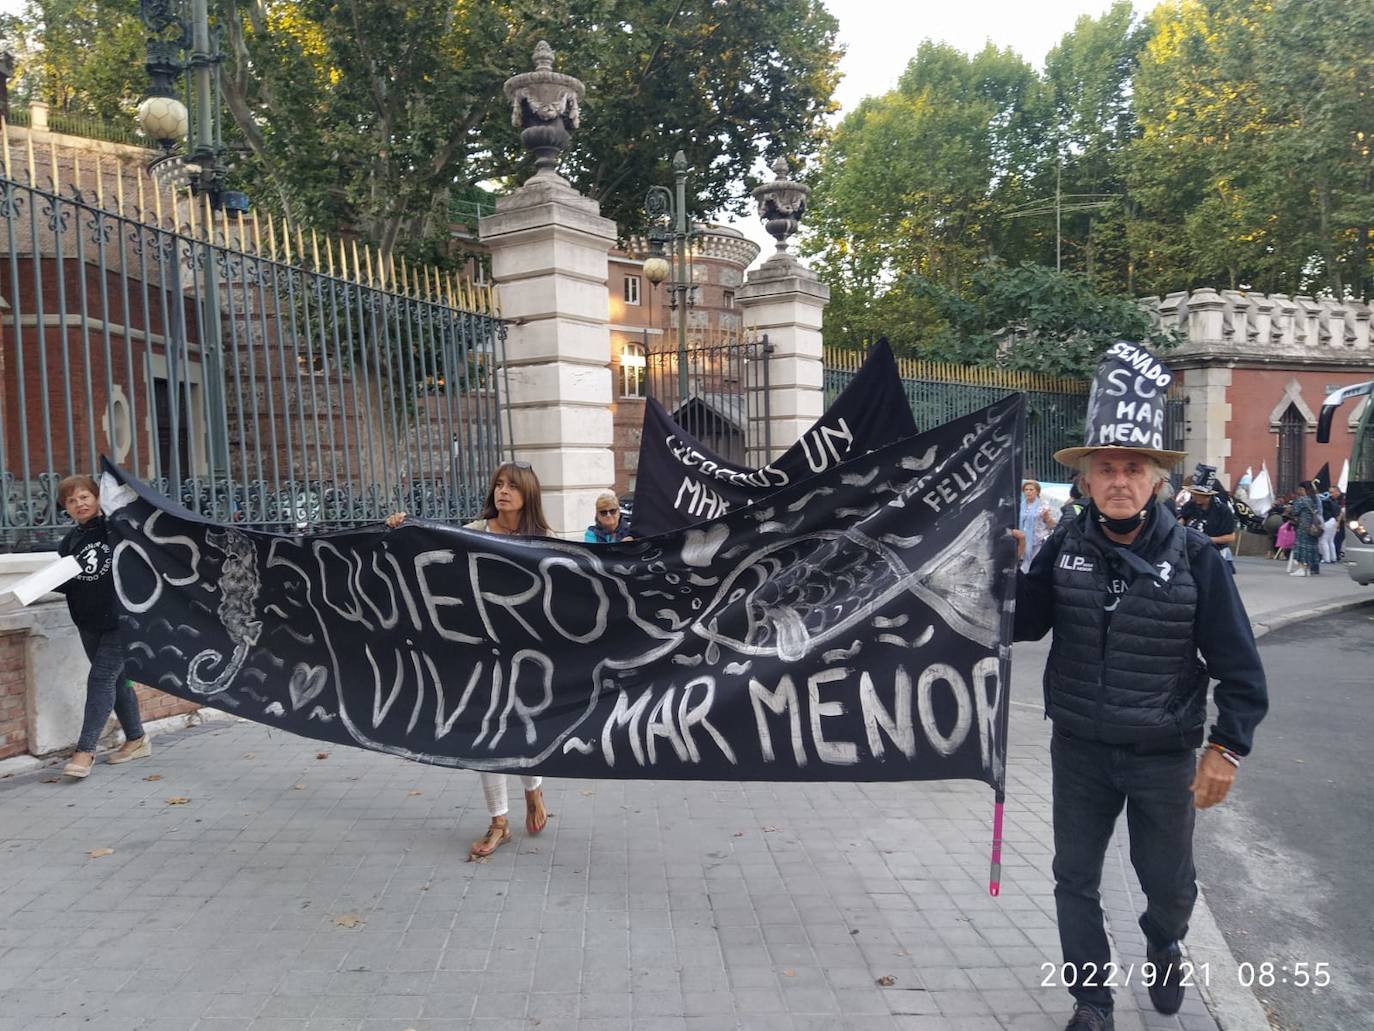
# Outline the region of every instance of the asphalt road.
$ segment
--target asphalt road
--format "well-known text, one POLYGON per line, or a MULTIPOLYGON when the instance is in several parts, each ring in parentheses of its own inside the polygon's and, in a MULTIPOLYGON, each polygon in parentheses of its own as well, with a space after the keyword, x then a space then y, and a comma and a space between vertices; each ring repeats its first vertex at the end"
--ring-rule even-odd
POLYGON ((1370 957, 1374 955, 1374 923, 1369 856, 1374 800, 1368 781, 1374 726, 1374 608, 1363 608, 1298 624, 1263 637, 1259 643, 1270 685, 1271 709, 1227 803, 1200 815, 1196 840, 1198 876, 1212 910, 1237 960, 1237 970, 1211 971, 1211 979, 1236 978, 1262 977, 1262 963, 1272 963, 1274 984, 1253 989, 1276 1026, 1286 1031, 1346 1031, 1374 1026, 1374 987, 1369 976, 1370 957), (1331 984, 1317 988, 1317 963, 1326 963, 1331 984), (1300 987, 1304 974, 1315 981, 1300 987))

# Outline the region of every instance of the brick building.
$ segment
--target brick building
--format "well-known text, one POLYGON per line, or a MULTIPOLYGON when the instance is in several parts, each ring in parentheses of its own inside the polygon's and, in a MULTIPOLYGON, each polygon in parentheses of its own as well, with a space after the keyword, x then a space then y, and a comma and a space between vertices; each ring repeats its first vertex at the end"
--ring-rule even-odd
MULTIPOLYGON (((634 491, 644 402, 648 389, 648 363, 654 354, 676 351, 678 312, 669 304, 669 284, 652 285, 643 277, 642 245, 632 240, 625 248, 610 252, 608 285, 613 389, 615 477, 614 489, 619 493, 634 491)), ((759 247, 732 227, 699 223, 691 260, 691 279, 694 286, 686 311, 689 347, 726 337, 738 337, 745 329, 735 294, 744 282, 744 271, 759 254, 759 247)))
POLYGON ((1167 360, 1180 376, 1185 404, 1188 468, 1201 461, 1216 467, 1223 483, 1233 487, 1250 467, 1257 473, 1266 464, 1276 492, 1283 494, 1328 463, 1334 479, 1350 455, 1363 403, 1339 414, 1328 444, 1318 444, 1314 436, 1323 399, 1332 389, 1374 378, 1374 347, 1370 305, 1357 301, 1201 289, 1170 295, 1156 304, 1161 323, 1179 328, 1187 339, 1167 360))

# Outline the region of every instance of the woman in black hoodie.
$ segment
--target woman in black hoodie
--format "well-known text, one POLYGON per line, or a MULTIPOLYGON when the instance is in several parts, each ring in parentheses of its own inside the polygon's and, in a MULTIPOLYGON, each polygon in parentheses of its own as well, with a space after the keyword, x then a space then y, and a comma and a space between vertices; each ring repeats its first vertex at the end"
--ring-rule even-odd
POLYGON ((116 764, 151 755, 151 743, 141 724, 138 702, 133 685, 123 677, 125 643, 118 627, 111 569, 112 550, 107 538, 105 519, 99 508, 98 486, 89 476, 70 476, 58 484, 58 503, 77 524, 59 544, 59 554, 74 556, 82 569, 76 576, 58 589, 66 595, 71 616, 91 664, 88 680, 85 713, 76 751, 63 771, 66 776, 81 780, 90 774, 98 739, 113 708, 127 740, 107 761, 116 764))

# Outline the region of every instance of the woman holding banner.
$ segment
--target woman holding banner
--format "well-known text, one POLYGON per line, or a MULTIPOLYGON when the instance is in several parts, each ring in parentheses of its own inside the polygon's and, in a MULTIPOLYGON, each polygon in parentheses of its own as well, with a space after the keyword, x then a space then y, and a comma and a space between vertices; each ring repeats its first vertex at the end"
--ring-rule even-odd
MULTIPOLYGON (((517 536, 553 536, 552 531, 543 512, 540 483, 531 466, 524 462, 507 462, 498 467, 493 475, 480 519, 465 525, 465 529, 494 534, 517 536)), ((491 822, 486 833, 470 846, 469 861, 485 859, 510 840, 508 791, 505 773, 482 772, 480 776, 491 822)), ((545 828, 547 821, 542 792, 542 777, 521 776, 526 806, 526 830, 534 836, 545 828)), ((399 512, 387 517, 386 524, 394 529, 405 520, 407 514, 399 512)))

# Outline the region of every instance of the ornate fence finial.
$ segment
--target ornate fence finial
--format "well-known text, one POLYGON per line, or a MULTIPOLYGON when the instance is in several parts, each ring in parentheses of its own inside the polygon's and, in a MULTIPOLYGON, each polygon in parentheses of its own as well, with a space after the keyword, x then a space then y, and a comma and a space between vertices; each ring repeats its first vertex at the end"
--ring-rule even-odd
POLYGON ((774 181, 760 185, 751 191, 757 203, 759 216, 764 223, 766 229, 777 241, 777 254, 787 256, 787 239, 797 231, 804 215, 810 188, 788 178, 789 168, 786 158, 778 157, 771 166, 775 176, 774 181))
POLYGON ((521 143, 536 156, 536 172, 531 180, 551 180, 568 185, 556 171, 558 156, 568 145, 572 131, 578 128, 580 119, 580 102, 585 92, 585 85, 576 78, 553 71, 554 53, 547 41, 540 40, 534 51, 533 60, 535 70, 513 76, 504 83, 504 92, 512 105, 512 123, 521 130, 521 143))

